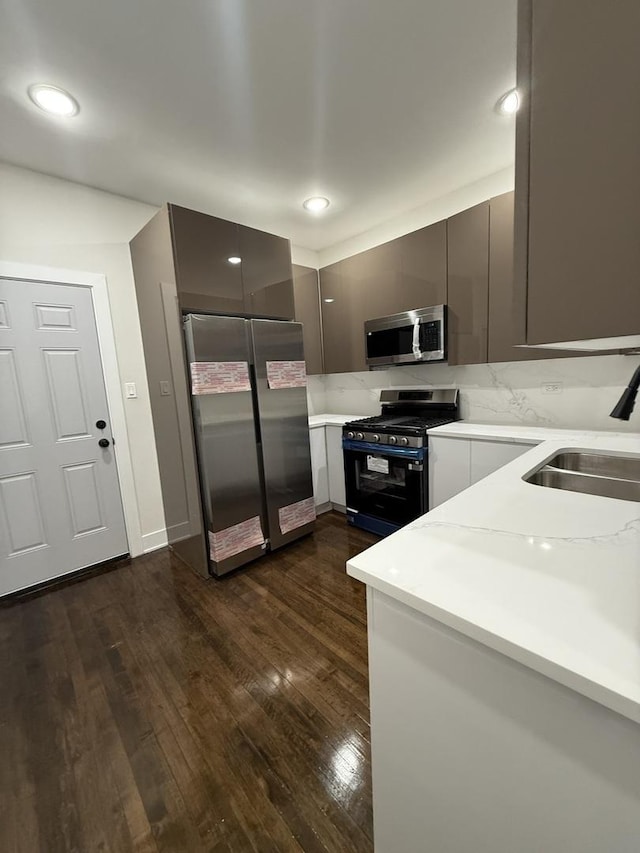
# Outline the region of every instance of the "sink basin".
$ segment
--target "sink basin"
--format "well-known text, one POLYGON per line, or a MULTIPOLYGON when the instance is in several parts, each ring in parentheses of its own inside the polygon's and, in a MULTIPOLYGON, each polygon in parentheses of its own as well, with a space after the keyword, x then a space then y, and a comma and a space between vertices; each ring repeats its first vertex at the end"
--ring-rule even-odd
POLYGON ((565 451, 556 455, 526 477, 525 481, 534 485, 618 499, 640 502, 640 457, 615 456, 590 452, 572 451, 565 451))
POLYGON ((591 452, 565 451, 550 459, 547 465, 554 468, 602 477, 607 477, 625 480, 631 480, 640 482, 640 457, 615 456, 591 452))

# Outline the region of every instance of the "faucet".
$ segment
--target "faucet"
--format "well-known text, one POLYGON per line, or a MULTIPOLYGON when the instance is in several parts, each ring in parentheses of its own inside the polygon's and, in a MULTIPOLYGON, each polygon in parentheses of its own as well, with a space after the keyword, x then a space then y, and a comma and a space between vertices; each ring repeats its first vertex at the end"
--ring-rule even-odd
POLYGON ((640 385, 640 364, 634 372, 630 382, 611 413, 610 416, 621 420, 628 421, 633 410, 636 398, 640 385))

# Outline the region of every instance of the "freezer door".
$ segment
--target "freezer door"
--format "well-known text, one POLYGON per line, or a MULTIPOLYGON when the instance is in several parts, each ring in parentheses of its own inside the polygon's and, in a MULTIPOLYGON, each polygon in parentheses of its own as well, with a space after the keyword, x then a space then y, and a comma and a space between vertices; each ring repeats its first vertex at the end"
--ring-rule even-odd
POLYGON ((249 383, 251 354, 248 321, 238 318, 191 314, 185 317, 185 337, 190 374, 194 423, 202 500, 211 570, 214 575, 222 575, 262 555, 265 549, 266 526, 264 517, 252 389, 249 383))
POLYGON ((301 324, 266 320, 251 320, 256 387, 265 487, 266 507, 271 548, 275 549, 312 531, 315 519, 311 466, 306 387, 304 376, 304 357, 301 324), (294 387, 276 387, 289 384, 294 387))

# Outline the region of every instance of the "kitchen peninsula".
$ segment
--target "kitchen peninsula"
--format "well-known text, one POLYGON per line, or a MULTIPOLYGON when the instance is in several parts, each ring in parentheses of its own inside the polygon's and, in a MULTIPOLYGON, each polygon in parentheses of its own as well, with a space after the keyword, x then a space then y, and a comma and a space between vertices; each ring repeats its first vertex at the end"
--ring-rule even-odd
MULTIPOLYGON (((367 584, 374 797, 374 833, 377 853, 411 853, 428 849, 442 853, 629 853, 638 849, 640 823, 640 503, 541 487, 522 479, 570 444, 566 441, 546 441, 347 563, 348 574, 367 584)), ((618 435, 571 443, 571 449, 639 457, 640 438, 618 435)))

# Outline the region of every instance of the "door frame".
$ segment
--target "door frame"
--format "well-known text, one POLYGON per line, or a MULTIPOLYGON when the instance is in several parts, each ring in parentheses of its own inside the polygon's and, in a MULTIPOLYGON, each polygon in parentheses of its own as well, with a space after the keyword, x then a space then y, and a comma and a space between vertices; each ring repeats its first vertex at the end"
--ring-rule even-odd
POLYGON ((121 379, 118 364, 106 276, 98 273, 84 272, 31 264, 4 261, 0 260, 0 280, 16 280, 41 284, 58 284, 90 287, 95 319, 110 421, 113 436, 119 486, 129 552, 133 557, 144 553, 144 549, 124 406, 121 391, 121 379))

